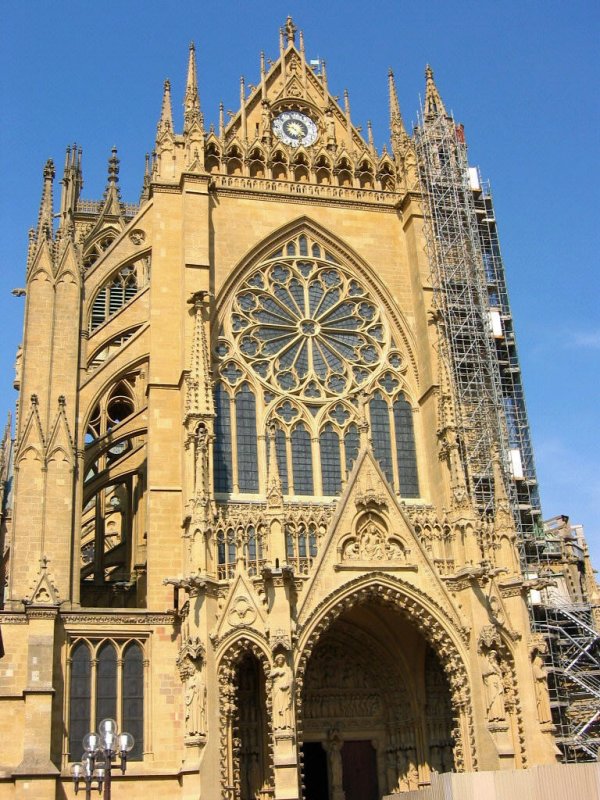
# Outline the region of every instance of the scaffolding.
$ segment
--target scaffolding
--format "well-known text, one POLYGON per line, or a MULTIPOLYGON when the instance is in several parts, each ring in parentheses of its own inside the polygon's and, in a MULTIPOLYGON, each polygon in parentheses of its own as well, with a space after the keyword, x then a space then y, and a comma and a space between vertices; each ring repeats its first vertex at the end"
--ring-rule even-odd
POLYGON ((440 332, 439 355, 448 372, 455 401, 459 449, 471 498, 482 515, 494 513, 494 462, 497 452, 517 532, 522 569, 526 578, 546 580, 565 589, 558 593, 549 585, 545 590, 529 592, 531 627, 547 641, 545 658, 557 742, 565 762, 596 760, 600 745, 600 640, 585 592, 575 602, 564 575, 563 567, 577 562, 570 537, 562 532, 558 539, 551 521, 543 525, 523 387, 491 192, 476 169, 469 168, 464 132, 441 105, 432 104, 421 114, 414 138, 425 217, 424 228, 433 294, 433 304, 440 332))

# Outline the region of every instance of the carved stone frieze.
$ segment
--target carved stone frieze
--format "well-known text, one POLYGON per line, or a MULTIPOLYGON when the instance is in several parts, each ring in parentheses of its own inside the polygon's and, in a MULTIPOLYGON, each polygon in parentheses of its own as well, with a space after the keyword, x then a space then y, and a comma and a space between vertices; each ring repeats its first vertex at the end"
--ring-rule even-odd
POLYGON ((84 625, 88 626, 103 625, 175 625, 177 621, 177 617, 174 612, 156 613, 150 613, 140 612, 135 614, 119 612, 113 614, 109 613, 98 613, 83 611, 85 612, 60 612, 60 617, 66 625, 84 625))

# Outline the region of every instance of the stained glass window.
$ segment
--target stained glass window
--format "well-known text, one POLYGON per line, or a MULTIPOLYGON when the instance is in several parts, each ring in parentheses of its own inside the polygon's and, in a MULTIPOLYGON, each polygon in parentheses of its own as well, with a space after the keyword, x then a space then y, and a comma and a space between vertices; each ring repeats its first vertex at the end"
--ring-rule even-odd
POLYGON ((371 432, 374 454, 380 465, 388 481, 393 485, 393 473, 391 447, 391 438, 389 408, 381 393, 377 392, 371 400, 369 405, 370 411, 371 432))
POLYGON ((216 414, 215 425, 214 466, 215 492, 233 492, 232 446, 231 435, 231 422, 230 399, 228 394, 219 382, 215 391, 215 410, 216 414))
POLYGON ((255 398, 247 383, 243 383, 241 390, 236 395, 236 417, 237 451, 238 483, 240 492, 258 492, 259 486, 258 474, 257 451, 256 408, 255 398))
POLYGON ((364 288, 354 279, 350 279, 334 261, 309 260, 307 242, 301 238, 299 248, 302 259, 296 259, 296 246, 288 246, 286 253, 290 258, 271 265, 248 278, 235 298, 233 311, 234 331, 240 350, 259 378, 284 391, 296 391, 314 397, 316 384, 323 400, 347 391, 355 382, 355 371, 359 367, 368 373, 379 368, 386 343, 378 306, 370 301, 364 288))
POLYGON ((116 718, 117 700, 117 659, 114 644, 107 643, 101 647, 98 656, 97 664, 96 687, 96 714, 98 722, 106 718, 116 718))
POLYGON ((341 489, 341 471, 340 448, 339 436, 330 422, 322 431, 319 438, 320 448, 322 483, 323 494, 328 495, 335 495, 339 493, 341 489))
POLYGON ((295 494, 306 495, 312 495, 314 490, 313 481, 312 455, 310 434, 303 423, 299 423, 292 432, 291 437, 291 443, 294 489, 295 494))
POLYGON ((121 729, 132 734, 134 738, 134 747, 128 756, 129 760, 139 761, 143 759, 144 743, 144 672, 146 664, 142 645, 138 641, 98 640, 77 641, 71 652, 71 665, 68 692, 69 699, 68 736, 70 761, 78 761, 81 757, 83 736, 97 728, 102 719, 109 718, 118 720, 121 729), (93 660, 97 666, 94 672, 91 667, 93 660))
POLYGON ((413 417, 412 409, 404 396, 400 395, 396 400, 393 407, 397 456, 400 490, 400 496, 408 498, 419 497, 419 487, 414 436, 413 417))
POLYGON ((143 756, 143 734, 144 726, 143 655, 141 646, 136 642, 131 642, 125 650, 123 660, 122 720, 122 729, 132 734, 134 738, 134 747, 128 756, 128 760, 141 760, 143 756))
MULTIPOLYGON (((326 249, 303 231, 270 253, 261 264, 249 270, 230 301, 214 352, 219 365, 219 387, 216 392, 215 490, 222 492, 259 492, 257 443, 265 435, 267 464, 269 459, 269 432, 261 427, 263 418, 275 426, 275 450, 283 494, 314 495, 316 474, 321 476, 321 491, 325 496, 338 495, 357 459, 360 443, 356 394, 359 388, 366 390, 370 435, 376 457, 390 483, 405 497, 419 497, 419 490, 410 405, 402 396, 392 405, 405 383, 406 359, 397 348, 386 323, 384 305, 368 293, 360 272, 346 267, 333 249, 326 249), (232 447, 236 447, 237 459, 232 459, 232 447), (235 408, 232 412, 230 396, 234 396, 235 408), (312 445, 318 435, 318 448, 312 445)), ((259 557, 248 554, 250 564, 259 557)), ((295 558, 300 543, 295 539, 295 558)))
POLYGON ((71 761, 79 760, 82 750, 82 738, 91 730, 91 666, 90 651, 88 645, 83 642, 78 642, 73 649, 71 657, 70 690, 69 719, 69 752, 71 761))

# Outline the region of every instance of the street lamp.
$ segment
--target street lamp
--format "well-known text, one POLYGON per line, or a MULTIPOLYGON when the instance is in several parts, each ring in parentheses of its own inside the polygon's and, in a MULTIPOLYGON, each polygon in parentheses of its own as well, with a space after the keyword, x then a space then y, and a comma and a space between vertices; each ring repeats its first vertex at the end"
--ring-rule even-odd
POLYGON ((80 781, 85 781, 86 800, 90 800, 92 788, 97 788, 101 794, 104 786, 104 800, 111 800, 111 773, 113 761, 119 754, 121 773, 125 775, 128 754, 134 746, 134 737, 126 732, 118 733, 117 723, 112 719, 103 719, 96 732, 87 733, 83 740, 84 751, 81 762, 75 763, 71 768, 76 795, 78 793, 80 781), (96 781, 96 786, 91 785, 96 781))

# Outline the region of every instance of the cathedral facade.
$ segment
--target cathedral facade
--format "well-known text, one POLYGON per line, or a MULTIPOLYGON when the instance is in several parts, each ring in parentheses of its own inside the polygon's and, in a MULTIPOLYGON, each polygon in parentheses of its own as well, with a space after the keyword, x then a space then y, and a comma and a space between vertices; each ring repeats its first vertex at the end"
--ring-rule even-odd
MULTIPOLYGON (((488 445, 487 496, 473 469, 478 427, 461 426, 464 398, 458 392, 432 279, 427 205, 418 146, 404 126, 390 72, 390 151, 381 152, 352 124, 348 99, 340 106, 328 89, 325 65, 312 69, 291 19, 281 34, 280 56, 249 91, 242 85, 240 110, 216 129, 205 127, 198 94, 194 48, 190 48, 182 133, 174 131, 169 82, 139 206, 125 204, 119 194, 117 152, 110 157, 106 192, 101 202, 82 200, 81 150, 68 149, 62 182, 58 228, 53 221, 54 164, 46 163, 38 226, 31 236, 27 267, 24 339, 17 366, 19 394, 6 598, 0 620, 5 651, 0 678, 3 745, 0 797, 72 797, 71 765, 82 760, 82 738, 108 717, 135 737, 125 776, 113 782, 113 795, 216 800, 372 800, 425 787, 433 772, 519 769, 555 761, 554 729, 543 662, 545 644, 531 629, 518 526, 511 508, 511 476, 501 439, 488 445)), ((445 125, 461 148, 465 138, 447 114, 428 68, 423 126, 445 125)), ((455 156, 438 148, 439 164, 455 156)))

